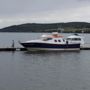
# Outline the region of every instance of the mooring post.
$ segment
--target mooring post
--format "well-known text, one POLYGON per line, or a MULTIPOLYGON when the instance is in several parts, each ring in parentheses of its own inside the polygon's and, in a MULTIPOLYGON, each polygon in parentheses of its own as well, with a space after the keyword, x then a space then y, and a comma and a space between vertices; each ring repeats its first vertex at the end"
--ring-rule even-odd
POLYGON ((12 40, 12 46, 10 47, 14 48, 15 46, 14 40, 12 40))

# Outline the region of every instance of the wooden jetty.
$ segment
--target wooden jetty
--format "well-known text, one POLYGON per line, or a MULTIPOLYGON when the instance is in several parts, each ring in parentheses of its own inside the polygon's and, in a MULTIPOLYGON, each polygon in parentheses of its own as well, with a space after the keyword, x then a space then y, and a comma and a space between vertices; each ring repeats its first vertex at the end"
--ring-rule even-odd
POLYGON ((9 48, 0 48, 0 51, 26 51, 28 49, 24 48, 13 48, 7 47, 9 48))
MULTIPOLYGON (((12 48, 8 47, 10 48, 0 48, 0 51, 26 51, 28 49, 24 48, 12 48)), ((79 49, 81 50, 90 50, 90 46, 84 46, 79 49)))
MULTIPOLYGON (((4 48, 0 48, 0 51, 26 51, 28 49, 21 47, 8 47, 4 48)), ((80 50, 90 50, 90 44, 84 44, 84 45, 80 47, 80 50)))
POLYGON ((84 45, 80 47, 80 50, 90 50, 90 44, 88 43, 84 44, 84 45))

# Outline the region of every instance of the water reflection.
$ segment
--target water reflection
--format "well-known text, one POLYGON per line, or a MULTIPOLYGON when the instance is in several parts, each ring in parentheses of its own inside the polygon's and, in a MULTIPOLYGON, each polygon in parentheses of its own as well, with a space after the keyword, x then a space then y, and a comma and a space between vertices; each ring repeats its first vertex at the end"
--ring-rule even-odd
POLYGON ((57 54, 70 53, 80 53, 80 50, 76 51, 25 51, 24 54, 41 54, 39 55, 44 54, 48 54, 46 55, 51 54, 57 54))
POLYGON ((90 51, 85 50, 87 51, 71 52, 28 52, 18 51, 13 53, 11 52, 0 52, 0 89, 9 90, 90 90, 90 55, 90 51))

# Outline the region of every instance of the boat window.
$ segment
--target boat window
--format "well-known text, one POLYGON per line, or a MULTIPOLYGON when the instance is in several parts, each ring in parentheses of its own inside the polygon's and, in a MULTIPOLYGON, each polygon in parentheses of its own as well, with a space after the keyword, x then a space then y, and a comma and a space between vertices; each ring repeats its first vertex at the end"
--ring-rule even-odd
POLYGON ((61 40, 58 40, 58 42, 61 42, 61 40))
POLYGON ((67 38, 67 40, 79 40, 80 42, 81 38, 67 38))
POLYGON ((52 40, 52 38, 47 38, 47 40, 52 40))
POLYGON ((47 38, 43 39, 43 41, 53 40, 51 39, 53 38, 47 38))
POLYGON ((57 42, 57 40, 53 40, 56 42, 57 42))
POLYGON ((67 40, 72 40, 72 38, 67 38, 67 40))
POLYGON ((72 40, 81 40, 81 38, 72 38, 72 40))

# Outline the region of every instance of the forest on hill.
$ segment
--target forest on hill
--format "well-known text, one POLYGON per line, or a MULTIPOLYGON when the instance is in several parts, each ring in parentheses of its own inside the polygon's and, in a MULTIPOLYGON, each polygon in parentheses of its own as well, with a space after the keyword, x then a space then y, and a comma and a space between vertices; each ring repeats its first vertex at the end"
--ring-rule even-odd
POLYGON ((28 23, 19 25, 15 25, 7 27, 0 29, 0 32, 53 32, 58 31, 59 32, 70 33, 75 32, 73 33, 77 32, 75 33, 81 33, 83 31, 85 33, 90 33, 90 23, 84 22, 69 22, 65 23, 50 23, 46 24, 38 23, 28 23))

